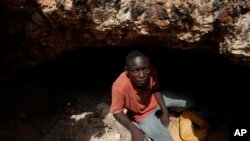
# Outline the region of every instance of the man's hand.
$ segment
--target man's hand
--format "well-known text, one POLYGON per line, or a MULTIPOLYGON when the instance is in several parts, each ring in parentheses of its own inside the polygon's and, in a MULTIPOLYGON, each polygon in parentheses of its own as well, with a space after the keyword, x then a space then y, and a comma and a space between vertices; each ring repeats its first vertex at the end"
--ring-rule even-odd
POLYGON ((147 141, 147 138, 146 137, 140 129, 135 124, 131 122, 127 116, 122 112, 119 113, 115 114, 114 115, 115 119, 119 122, 130 131, 131 135, 131 137, 132 141, 147 141))
POLYGON ((131 136, 132 141, 147 141, 147 139, 145 135, 143 133, 138 127, 134 125, 134 126, 130 128, 131 136))
POLYGON ((163 114, 162 114, 160 118, 161 121, 164 126, 168 128, 170 121, 167 113, 163 114))
POLYGON ((161 109, 163 114, 162 115, 160 118, 161 121, 163 125, 167 127, 168 128, 170 122, 169 119, 168 114, 168 110, 165 103, 163 96, 161 92, 154 92, 154 94, 159 105, 161 109))

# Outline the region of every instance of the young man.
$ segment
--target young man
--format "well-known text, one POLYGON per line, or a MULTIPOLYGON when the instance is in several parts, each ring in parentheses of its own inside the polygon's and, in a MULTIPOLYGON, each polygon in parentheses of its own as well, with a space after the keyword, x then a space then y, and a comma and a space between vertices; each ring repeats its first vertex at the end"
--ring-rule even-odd
POLYGON ((137 50, 131 52, 126 56, 126 60, 125 71, 121 73, 119 77, 115 81, 112 86, 112 102, 110 110, 116 120, 129 130, 131 134, 132 141, 146 141, 146 135, 155 141, 173 141, 171 136, 166 128, 169 124, 168 111, 167 107, 173 106, 174 107, 182 107, 186 108, 192 106, 187 101, 177 96, 173 93, 169 92, 162 93, 158 90, 159 84, 157 78, 157 72, 155 67, 151 65, 148 56, 141 52, 137 50), (124 112, 124 108, 128 111, 132 117, 134 121, 138 122, 139 129, 135 124, 131 122, 130 118, 124 112), (155 114, 157 110, 162 110, 162 115, 160 121, 155 114))

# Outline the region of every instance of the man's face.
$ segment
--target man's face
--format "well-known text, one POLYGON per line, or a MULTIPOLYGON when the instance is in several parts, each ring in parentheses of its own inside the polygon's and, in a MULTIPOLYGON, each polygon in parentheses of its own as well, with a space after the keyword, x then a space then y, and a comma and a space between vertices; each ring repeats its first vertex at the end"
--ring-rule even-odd
POLYGON ((142 56, 138 56, 140 57, 133 58, 128 61, 128 65, 125 68, 125 70, 132 83, 140 88, 146 87, 148 83, 150 71, 150 63, 147 57, 142 56))

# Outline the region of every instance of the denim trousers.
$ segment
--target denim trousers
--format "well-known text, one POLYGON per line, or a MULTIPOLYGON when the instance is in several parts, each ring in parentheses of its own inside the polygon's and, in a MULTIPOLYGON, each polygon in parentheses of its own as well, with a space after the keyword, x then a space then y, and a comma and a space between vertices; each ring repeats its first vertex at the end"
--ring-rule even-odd
MULTIPOLYGON (((138 124, 142 131, 150 138, 154 141, 173 141, 171 136, 168 130, 167 129, 161 122, 155 114, 156 112, 160 110, 160 106, 158 105, 153 113, 152 112, 149 116, 142 120, 138 122, 138 124)), ((172 107, 179 109, 178 108, 180 109, 179 113, 182 110, 184 110, 193 106, 194 104, 194 99, 191 97, 190 96, 179 93, 168 91, 163 91, 162 94, 167 108, 172 107)))

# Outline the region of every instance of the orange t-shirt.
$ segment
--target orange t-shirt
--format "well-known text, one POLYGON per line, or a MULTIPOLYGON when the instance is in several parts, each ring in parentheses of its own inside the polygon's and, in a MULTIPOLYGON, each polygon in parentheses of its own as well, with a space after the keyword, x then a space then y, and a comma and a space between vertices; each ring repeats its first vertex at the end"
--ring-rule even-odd
POLYGON ((123 111, 125 109, 129 110, 134 118, 137 122, 142 120, 147 116, 152 113, 157 106, 158 104, 156 99, 151 90, 156 89, 160 86, 159 85, 157 78, 157 74, 156 69, 152 67, 150 74, 149 83, 148 87, 144 90, 143 91, 137 90, 134 88, 130 80, 127 76, 125 72, 122 72, 118 78, 115 81, 112 86, 112 103, 110 108, 110 112, 116 114, 114 113, 119 113, 123 111))

